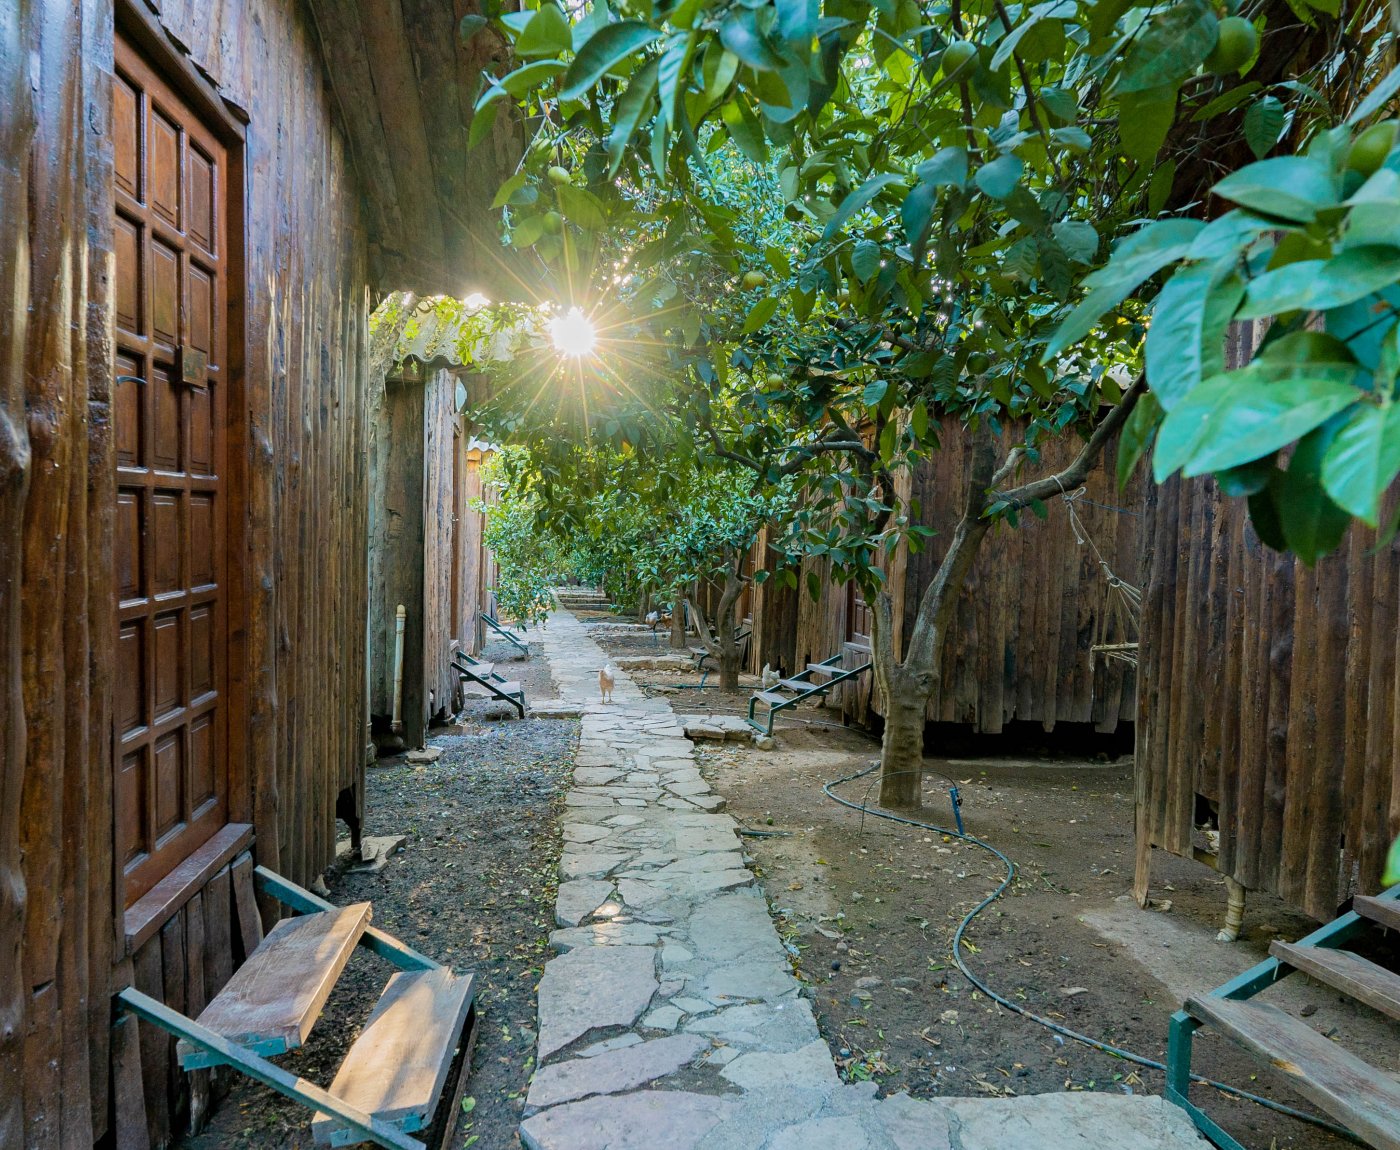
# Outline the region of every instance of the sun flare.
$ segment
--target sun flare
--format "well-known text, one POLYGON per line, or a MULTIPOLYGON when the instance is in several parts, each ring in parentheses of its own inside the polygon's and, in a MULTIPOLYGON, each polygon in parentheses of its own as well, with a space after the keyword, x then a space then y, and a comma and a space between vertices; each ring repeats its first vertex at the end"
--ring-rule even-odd
POLYGON ((597 334, 594 324, 577 306, 567 312, 552 319, 547 327, 555 348, 562 355, 582 357, 592 352, 597 344, 597 334))

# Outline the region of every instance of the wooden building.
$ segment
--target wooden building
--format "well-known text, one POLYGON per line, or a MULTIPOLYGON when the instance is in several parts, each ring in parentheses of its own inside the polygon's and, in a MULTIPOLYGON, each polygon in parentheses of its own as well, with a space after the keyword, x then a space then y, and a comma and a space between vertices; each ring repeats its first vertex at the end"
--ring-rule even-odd
POLYGON ((448 715, 461 700, 460 678, 452 665, 453 652, 479 653, 481 643, 480 613, 485 610, 495 567, 483 539, 483 514, 476 509, 484 494, 480 468, 492 449, 471 435, 468 417, 461 408, 480 380, 460 368, 408 358, 390 371, 377 404, 370 504, 370 713, 376 742, 421 747, 429 724, 448 715), (404 607, 402 645, 397 638, 400 607, 404 607))
POLYGON ((1386 850, 1400 831, 1400 770, 1394 750, 1400 731, 1400 684, 1396 675, 1400 611, 1400 543, 1376 549, 1375 532, 1353 528, 1340 550, 1311 569, 1262 545, 1249 523, 1243 501, 1223 498, 1213 481, 1175 478, 1148 495, 1145 564, 1147 579, 1141 651, 1137 797, 1138 895, 1146 898, 1152 845, 1208 862, 1246 888, 1267 890, 1318 919, 1328 920, 1353 893, 1378 893, 1386 850), (1218 845, 1198 828, 1218 829, 1218 845))
POLYGON ((163 1146, 206 1100, 191 1095, 163 1032, 113 1018, 112 993, 131 984, 191 1014, 219 988, 241 955, 237 896, 253 860, 307 883, 333 858, 336 812, 356 814, 366 743, 369 307, 384 289, 490 290, 488 248, 461 221, 477 219, 516 145, 508 123, 467 162, 464 135, 480 68, 502 47, 488 34, 458 41, 459 5, 436 0, 32 0, 0 7, 0 740, 0 1147, 163 1146))
MULTIPOLYGON (((1099 556, 1119 578, 1138 586, 1141 495, 1137 486, 1120 496, 1108 472, 1102 467, 1090 476, 1076 510, 1085 542, 1080 542, 1063 501, 1050 501, 1044 522, 1027 512, 1018 528, 1001 527, 985 541, 966 587, 944 652, 941 687, 929 706, 928 721, 959 724, 976 733, 997 734, 1012 722, 1029 721, 1050 732, 1058 724, 1086 724, 1105 734, 1136 718, 1134 676, 1131 664, 1095 655, 1093 647, 1129 639, 1112 606, 1110 590, 1099 556)), ((754 588, 750 613, 754 628, 749 671, 768 664, 793 671, 842 653, 844 666, 855 666, 870 659, 870 611, 854 584, 833 585, 825 561, 806 561, 796 591, 765 583, 754 588), (816 572, 822 591, 815 601, 806 590, 807 570, 816 572)), ((961 509, 969 466, 965 438, 950 424, 940 449, 904 480, 926 526, 948 533, 961 509)), ((920 597, 941 561, 944 543, 935 535, 919 555, 900 548, 889 571, 897 644, 913 621, 920 597)), ((879 699, 873 696, 873 676, 865 676, 834 691, 845 719, 865 724, 878 720, 879 699)), ((1052 444, 1044 451, 1043 469, 1066 466, 1078 445, 1052 444)))

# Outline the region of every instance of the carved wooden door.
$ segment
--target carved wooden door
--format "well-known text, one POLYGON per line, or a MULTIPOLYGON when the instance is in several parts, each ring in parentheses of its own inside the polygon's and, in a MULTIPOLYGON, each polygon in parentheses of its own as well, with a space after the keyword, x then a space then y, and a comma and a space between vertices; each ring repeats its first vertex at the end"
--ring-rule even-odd
POLYGON ((116 376, 113 424, 117 461, 115 564, 119 621, 115 713, 117 854, 124 871, 126 902, 129 906, 226 823, 228 811, 225 528, 228 510, 225 434, 227 387, 225 150, 137 51, 118 38, 113 93, 115 173, 115 312, 116 376))

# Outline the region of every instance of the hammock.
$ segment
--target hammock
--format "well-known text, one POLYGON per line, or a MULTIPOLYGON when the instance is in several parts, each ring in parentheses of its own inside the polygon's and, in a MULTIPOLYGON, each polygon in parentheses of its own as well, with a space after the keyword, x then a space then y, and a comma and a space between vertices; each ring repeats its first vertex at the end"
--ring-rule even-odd
POLYGON ((1086 488, 1082 486, 1071 492, 1065 492, 1062 497, 1067 509, 1070 524, 1079 545, 1088 547, 1097 561, 1109 588, 1107 604, 1107 625, 1100 633, 1135 637, 1128 641, 1092 645, 1090 649, 1091 659, 1096 655, 1126 663, 1136 668, 1138 661, 1138 642, 1142 597, 1141 590, 1124 581, 1113 571, 1079 516, 1076 503, 1086 496, 1086 488))

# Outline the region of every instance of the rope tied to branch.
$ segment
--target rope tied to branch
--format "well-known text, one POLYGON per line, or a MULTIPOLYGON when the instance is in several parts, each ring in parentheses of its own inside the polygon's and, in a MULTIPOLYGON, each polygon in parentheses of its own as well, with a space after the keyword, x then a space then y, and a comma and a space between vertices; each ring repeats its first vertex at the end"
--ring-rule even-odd
POLYGON ((1085 499, 1087 489, 1084 485, 1067 493, 1060 484, 1071 528, 1079 545, 1088 547, 1097 562, 1110 591, 1108 602, 1117 633, 1135 636, 1131 641, 1093 645, 1090 650, 1091 655, 1100 654, 1107 658, 1119 660, 1137 667, 1138 636, 1141 618, 1142 594, 1140 589, 1118 576, 1106 559, 1081 517, 1077 506, 1081 501, 1092 502, 1085 499))

